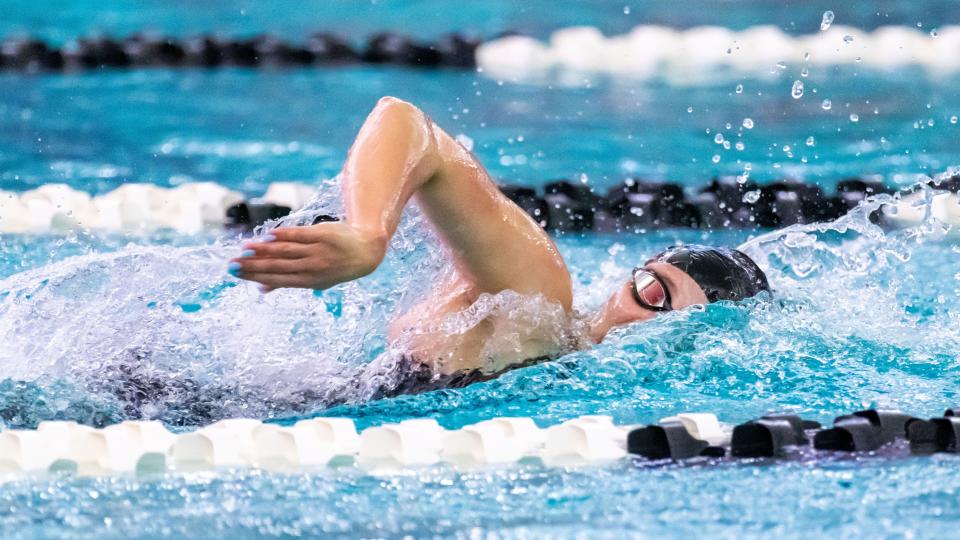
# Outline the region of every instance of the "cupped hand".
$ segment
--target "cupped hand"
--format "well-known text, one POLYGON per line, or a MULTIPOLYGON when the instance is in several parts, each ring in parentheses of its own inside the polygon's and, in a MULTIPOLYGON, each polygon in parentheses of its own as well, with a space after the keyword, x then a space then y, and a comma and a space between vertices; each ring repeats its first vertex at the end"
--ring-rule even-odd
POLYGON ((344 222, 326 222, 310 226, 279 228, 256 241, 245 242, 242 257, 231 259, 228 271, 239 278, 260 283, 263 293, 284 287, 323 289, 367 275, 377 268, 385 255, 386 241, 382 235, 359 230, 344 222))

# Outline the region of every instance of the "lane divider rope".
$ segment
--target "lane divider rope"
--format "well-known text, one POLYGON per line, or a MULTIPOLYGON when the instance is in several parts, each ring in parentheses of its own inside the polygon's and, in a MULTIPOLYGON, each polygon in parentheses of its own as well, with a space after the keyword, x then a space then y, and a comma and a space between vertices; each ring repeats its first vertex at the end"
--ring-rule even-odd
POLYGON ((98 429, 66 421, 42 421, 35 430, 9 430, 0 432, 0 476, 7 479, 49 473, 82 476, 121 474, 149 475, 254 468, 277 472, 307 471, 327 467, 353 466, 371 474, 391 474, 445 462, 463 470, 535 461, 549 467, 571 467, 615 462, 626 458, 670 462, 696 459, 708 464, 747 458, 785 458, 796 452, 826 452, 825 456, 859 452, 877 452, 888 446, 907 443, 911 454, 960 453, 960 411, 951 408, 941 417, 924 420, 896 411, 871 409, 837 417, 828 429, 792 414, 767 415, 735 426, 721 422, 711 413, 680 413, 648 426, 614 424, 610 416, 595 415, 583 416, 541 429, 531 418, 494 418, 453 430, 444 429, 434 418, 413 419, 368 428, 358 433, 351 418, 311 418, 286 427, 246 418, 222 420, 190 432, 174 434, 158 421, 128 421, 98 429))
MULTIPOLYGON (((605 233, 637 232, 654 228, 757 229, 835 220, 873 194, 894 192, 878 180, 855 178, 839 181, 832 196, 817 186, 789 180, 762 184, 721 177, 700 188, 688 188, 672 183, 630 179, 599 194, 593 188, 566 180, 547 183, 540 189, 503 184, 500 190, 548 230, 562 233, 591 231, 605 233)), ((138 232, 168 229, 189 235, 225 227, 249 230, 269 220, 278 219, 313 200, 316 188, 297 182, 277 182, 270 184, 262 197, 252 198, 212 182, 196 182, 168 189, 150 184, 125 184, 105 194, 93 196, 64 184, 47 184, 22 193, 0 191, 0 233, 44 233, 76 230, 138 232)), ((877 219, 893 227, 916 226, 932 216, 948 226, 960 225, 960 175, 936 184, 930 182, 931 196, 921 190, 899 192, 899 200, 884 206, 877 219)), ((321 221, 336 217, 322 216, 321 221)))

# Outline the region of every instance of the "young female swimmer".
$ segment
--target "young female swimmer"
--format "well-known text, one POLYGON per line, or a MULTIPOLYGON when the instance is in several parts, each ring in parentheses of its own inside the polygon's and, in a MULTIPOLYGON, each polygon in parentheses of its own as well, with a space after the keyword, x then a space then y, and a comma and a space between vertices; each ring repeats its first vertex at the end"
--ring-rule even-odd
MULTIPOLYGON (((454 336, 419 330, 471 306, 483 292, 493 294, 509 289, 525 295, 539 295, 572 312, 571 276, 553 241, 533 219, 503 195, 476 158, 411 103, 384 96, 369 115, 352 146, 341 176, 345 213, 343 221, 276 229, 269 236, 245 244, 243 256, 231 260, 229 271, 240 278, 258 282, 265 293, 283 287, 323 289, 370 274, 380 264, 406 204, 414 198, 448 250, 453 263, 454 279, 439 285, 432 296, 391 323, 390 341, 404 345, 402 362, 389 368, 395 375, 370 398, 455 386, 492 378, 503 371, 543 359, 559 349, 547 329, 526 328, 523 343, 493 371, 484 366, 480 354, 488 340, 495 338, 496 324, 480 324, 465 333, 454 336)), ((589 321, 589 337, 598 344, 612 327, 649 320, 658 313, 721 300, 739 300, 769 289, 764 273, 748 256, 736 250, 701 246, 673 247, 639 265, 589 321)))

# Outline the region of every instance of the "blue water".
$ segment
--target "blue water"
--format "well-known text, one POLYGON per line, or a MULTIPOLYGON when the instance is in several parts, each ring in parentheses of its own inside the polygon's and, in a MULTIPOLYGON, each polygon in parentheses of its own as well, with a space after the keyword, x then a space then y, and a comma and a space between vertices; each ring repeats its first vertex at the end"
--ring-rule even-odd
POLYGON ((632 174, 701 186, 715 175, 742 175, 749 164, 751 177, 760 180, 794 177, 829 185, 846 176, 880 175, 893 185, 912 183, 915 174, 942 172, 960 150, 960 94, 954 90, 960 78, 932 78, 921 72, 873 73, 847 68, 811 68, 803 99, 793 99, 789 91, 802 66, 793 66, 767 79, 735 78, 678 88, 659 82, 598 80, 592 88, 502 84, 471 72, 364 68, 293 71, 149 71, 30 77, 0 74, 0 189, 20 191, 48 182, 64 182, 91 192, 104 192, 128 180, 169 185, 195 180, 211 180, 257 196, 274 180, 316 181, 337 174, 353 136, 380 95, 395 95, 418 103, 446 130, 472 138, 475 152, 499 180, 536 185, 555 178, 582 179, 602 190, 632 174), (714 141, 718 133, 731 143, 729 150, 714 141), (824 98, 832 101, 831 110, 821 108, 824 98), (743 128, 745 118, 753 120, 753 129, 743 128))
MULTIPOLYGON (((212 231, 204 235, 1 235, 0 257, 0 417, 7 427, 32 427, 40 420, 69 418, 100 425, 131 417, 154 417, 183 430, 229 415, 287 420, 320 414, 351 416, 361 427, 429 415, 451 429, 497 415, 532 415, 543 427, 582 414, 610 414, 619 423, 647 423, 681 411, 710 410, 735 423, 772 411, 791 411, 829 423, 833 416, 868 406, 888 406, 927 416, 960 402, 960 246, 957 234, 933 222, 898 232, 872 226, 862 210, 835 224, 758 238, 751 232, 652 231, 641 235, 562 237, 557 240, 574 276, 578 312, 592 311, 638 262, 675 241, 741 244, 763 263, 776 292, 773 298, 675 313, 613 333, 603 345, 463 389, 325 408, 319 400, 296 400, 299 391, 325 389, 385 349, 385 326, 396 311, 412 304, 444 263, 415 211, 408 215, 383 267, 358 283, 323 292, 283 291, 266 296, 224 274, 224 259, 236 253, 236 235, 212 231), (116 367, 133 361, 168 390, 133 408, 117 396, 116 367)), ((446 129, 472 138, 475 152, 499 179, 535 185, 556 177, 579 178, 602 190, 630 174, 673 180, 694 188, 717 174, 742 174, 747 163, 758 181, 789 176, 827 185, 848 175, 877 174, 892 185, 909 185, 917 173, 933 174, 960 163, 958 79, 908 70, 884 74, 851 67, 811 69, 802 99, 789 96, 801 65, 761 78, 715 77, 687 86, 599 78, 588 85, 502 84, 476 73, 357 67, 310 71, 151 71, 32 76, 0 74, 0 189, 19 191, 54 181, 99 194, 131 181, 168 185, 210 179, 255 196, 276 179, 316 183, 323 208, 336 208, 336 187, 323 181, 338 172, 353 134, 377 98, 389 93, 415 101, 446 129), (745 148, 727 150, 713 141, 718 132, 745 148)), ((139 480, 124 476, 97 479, 35 478, 0 483, 0 526, 5 537, 231 537, 692 537, 951 537, 959 516, 957 457, 910 458, 861 457, 816 463, 659 466, 627 462, 601 467, 554 469, 530 465, 462 473, 440 466, 380 479, 349 468, 293 476, 247 471, 139 480)), ((0 1, 0 34, 23 30, 58 40, 95 30, 124 32, 149 27, 180 34, 207 29, 240 34, 266 29, 295 37, 335 20, 348 36, 391 27, 426 36, 469 26, 487 34, 511 26, 541 35, 566 24, 599 23, 609 34, 645 21, 684 27, 705 22, 739 28, 771 21, 794 33, 813 31, 824 9, 834 9, 839 21, 865 28, 891 23, 929 27, 957 22, 956 2, 864 4, 729 2, 721 10, 616 2, 554 4, 491 2, 440 11, 433 2, 263 4, 257 3, 72 3, 33 5, 0 1)), ((506 294, 495 306, 524 309, 506 294)))
POLYGON ((596 25, 611 33, 623 32, 640 23, 651 23, 683 28, 701 25, 720 25, 738 29, 758 24, 775 24, 795 34, 817 31, 823 11, 834 10, 838 22, 868 29, 891 24, 932 27, 960 22, 960 13, 954 0, 925 0, 921 2, 846 2, 814 1, 722 0, 718 3, 707 0, 690 0, 682 10, 669 3, 614 0, 579 1, 573 0, 533 0, 520 4, 507 0, 461 3, 454 7, 427 0, 314 0, 265 4, 251 0, 207 0, 202 3, 152 0, 137 2, 110 0, 95 3, 60 0, 35 4, 6 0, 0 1, 0 35, 30 34, 60 42, 95 32, 125 34, 146 30, 180 36, 195 33, 217 32, 227 35, 249 35, 268 31, 297 40, 316 30, 332 30, 358 41, 376 31, 393 30, 427 39, 451 31, 472 31, 487 37, 510 29, 543 37, 559 27, 578 25, 596 25))

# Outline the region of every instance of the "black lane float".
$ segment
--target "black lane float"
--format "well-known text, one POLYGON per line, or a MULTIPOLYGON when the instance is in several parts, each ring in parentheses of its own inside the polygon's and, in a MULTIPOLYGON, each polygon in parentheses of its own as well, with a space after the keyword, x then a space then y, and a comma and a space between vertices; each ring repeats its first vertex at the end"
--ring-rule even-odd
POLYGON ((59 47, 34 38, 10 38, 0 41, 0 69, 32 73, 103 69, 257 67, 319 67, 361 63, 402 65, 411 67, 469 69, 476 67, 475 52, 481 41, 478 37, 454 33, 442 36, 434 41, 421 41, 395 32, 381 32, 370 36, 362 46, 356 48, 347 40, 327 31, 310 34, 304 41, 293 43, 267 33, 248 38, 228 38, 206 35, 183 38, 139 33, 123 38, 100 36, 75 39, 59 47))
MULTIPOLYGON (((630 178, 601 194, 589 186, 567 180, 547 182, 540 191, 531 187, 508 184, 501 185, 501 191, 546 229, 559 234, 592 232, 603 233, 635 233, 664 228, 725 229, 772 229, 800 223, 814 223, 837 219, 871 195, 895 192, 878 179, 850 178, 838 181, 831 196, 820 187, 789 179, 762 184, 752 182, 740 183, 733 177, 715 178, 700 189, 686 190, 680 184, 630 178)), ((262 223, 262 216, 283 216, 291 209, 271 204, 247 201, 227 211, 226 223, 229 227, 252 228, 262 223)), ((936 189, 960 192, 960 175, 937 184, 936 189)), ((883 218, 880 212, 873 212, 871 219, 879 223, 883 218)))
POLYGON ((664 460, 681 461, 697 458, 729 458, 817 459, 823 452, 827 456, 861 453, 902 454, 907 443, 910 454, 922 456, 938 453, 960 454, 960 408, 946 410, 945 416, 923 420, 899 411, 868 409, 837 417, 830 428, 824 428, 818 423, 790 414, 771 414, 734 426, 727 443, 719 444, 698 438, 695 431, 672 418, 664 420, 657 424, 633 428, 627 435, 627 452, 632 455, 655 461, 664 460))

